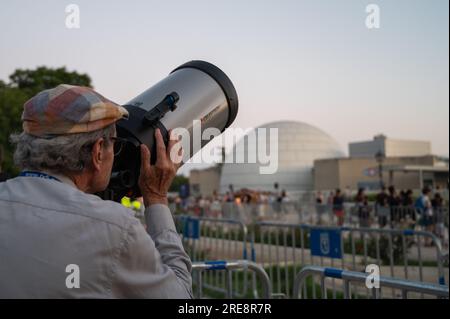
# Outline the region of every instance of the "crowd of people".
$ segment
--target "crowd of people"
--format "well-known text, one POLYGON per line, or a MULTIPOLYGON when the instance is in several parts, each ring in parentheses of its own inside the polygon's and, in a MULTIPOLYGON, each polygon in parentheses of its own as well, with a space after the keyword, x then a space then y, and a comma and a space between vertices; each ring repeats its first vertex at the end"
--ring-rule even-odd
MULTIPOLYGON (((427 187, 423 189, 420 195, 416 194, 411 190, 397 190, 394 186, 384 187, 376 194, 367 194, 365 189, 358 189, 355 194, 348 189, 343 190, 337 189, 326 194, 319 192, 315 195, 315 214, 320 218, 330 212, 334 218, 333 225, 344 226, 349 216, 356 217, 358 227, 380 227, 418 229, 430 231, 441 238, 445 238, 447 212, 445 200, 441 190, 437 188, 433 190, 427 187)), ((227 217, 227 206, 239 207, 250 207, 257 210, 257 214, 262 214, 269 209, 273 212, 282 212, 286 203, 294 203, 299 202, 290 198, 285 190, 277 191, 258 191, 247 189, 236 191, 231 189, 224 194, 219 194, 215 192, 210 196, 202 196, 183 198, 176 196, 169 198, 169 204, 173 212, 187 213, 199 216, 204 216, 220 218, 227 217)))
POLYGON ((320 212, 324 210, 319 207, 330 207, 337 221, 337 226, 343 226, 344 224, 346 213, 354 213, 358 216, 359 227, 371 227, 376 222, 380 228, 388 226, 392 228, 406 228, 415 229, 419 228, 433 233, 442 239, 445 236, 446 220, 448 212, 445 201, 440 188, 438 187, 434 190, 428 187, 423 188, 420 195, 415 197, 413 190, 401 190, 399 193, 394 186, 384 187, 369 202, 369 197, 364 189, 359 189, 354 197, 350 192, 343 193, 340 189, 331 192, 326 200, 322 193, 318 192, 316 198, 317 211, 320 212), (350 209, 346 210, 345 204, 349 204, 350 209))
POLYGON ((286 203, 291 201, 286 191, 287 190, 275 191, 258 191, 247 189, 242 189, 238 191, 234 191, 231 189, 222 195, 214 191, 211 196, 199 196, 183 198, 177 195, 169 198, 169 205, 174 212, 190 212, 197 216, 220 217, 224 217, 224 207, 227 204, 234 204, 238 207, 251 204, 253 206, 264 205, 268 205, 276 207, 279 204, 286 203))

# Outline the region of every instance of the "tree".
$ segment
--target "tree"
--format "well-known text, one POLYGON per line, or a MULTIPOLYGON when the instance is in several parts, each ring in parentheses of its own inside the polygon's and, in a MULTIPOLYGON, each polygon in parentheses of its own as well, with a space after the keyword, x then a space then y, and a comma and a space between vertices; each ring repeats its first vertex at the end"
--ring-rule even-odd
POLYGON ((28 70, 17 69, 10 76, 10 82, 6 83, 0 80, 0 147, 2 151, 3 162, 0 161, 0 171, 4 171, 15 175, 19 170, 13 165, 13 147, 9 142, 9 136, 13 133, 22 132, 21 117, 24 103, 37 93, 43 90, 52 88, 62 83, 76 85, 91 87, 91 78, 86 74, 81 74, 74 71, 70 72, 64 67, 53 69, 45 67, 39 67, 34 70, 28 70))
POLYGON ((169 191, 172 192, 179 192, 180 190, 181 185, 185 184, 189 184, 189 179, 183 175, 176 175, 170 187, 169 191))
POLYGON ((3 163, 0 163, 2 170, 13 174, 17 172, 17 168, 14 168, 13 161, 13 147, 9 142, 9 138, 10 134, 22 131, 21 130, 21 121, 22 105, 27 101, 28 97, 25 93, 18 89, 4 86, 5 87, 0 87, 0 148, 2 148, 2 157, 3 163))
POLYGON ((86 74, 80 74, 74 71, 72 72, 67 71, 65 67, 53 69, 42 66, 34 70, 27 70, 17 69, 14 73, 9 76, 11 82, 10 83, 11 87, 16 87, 32 96, 43 90, 55 87, 60 84, 70 84, 91 87, 91 78, 86 74))

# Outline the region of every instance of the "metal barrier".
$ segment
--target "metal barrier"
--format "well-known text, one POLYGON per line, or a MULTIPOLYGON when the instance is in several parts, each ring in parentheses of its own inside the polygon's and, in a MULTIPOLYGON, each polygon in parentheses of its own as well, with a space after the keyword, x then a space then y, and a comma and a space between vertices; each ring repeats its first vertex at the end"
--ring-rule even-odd
POLYGON ((193 261, 209 259, 235 259, 240 258, 247 259, 247 247, 246 243, 247 237, 247 226, 243 223, 239 221, 230 219, 220 219, 204 217, 195 217, 183 215, 175 215, 175 222, 178 232, 182 234, 183 242, 188 253, 193 261))
MULTIPOLYGON (((298 298, 299 294, 303 298, 307 298, 302 287, 306 287, 306 279, 311 276, 315 275, 320 277, 321 287, 321 294, 322 298, 328 298, 328 293, 325 284, 325 278, 339 279, 343 281, 343 299, 352 299, 351 286, 352 283, 365 284, 367 279, 367 273, 349 271, 333 268, 328 268, 313 266, 306 266, 296 276, 294 281, 293 294, 294 298, 298 298)), ((399 279, 380 276, 379 278, 380 288, 371 288, 372 292, 372 298, 378 299, 381 298, 381 288, 383 287, 401 291, 402 298, 407 300, 409 292, 412 292, 444 298, 449 298, 449 290, 448 286, 399 279)))
POLYGON ((196 298, 203 298, 203 289, 205 286, 202 274, 205 271, 211 272, 224 271, 227 277, 225 294, 227 299, 230 299, 236 296, 233 290, 233 277, 232 272, 235 270, 243 270, 244 278, 247 270, 251 270, 260 280, 262 294, 261 294, 262 298, 267 299, 271 298, 271 286, 269 278, 267 274, 262 267, 255 263, 244 260, 239 260, 235 261, 212 261, 196 262, 192 264, 192 269, 195 285, 197 289, 195 294, 196 298))
MULTIPOLYGON (((290 298, 290 284, 301 266, 312 265, 328 266, 333 267, 338 264, 342 269, 357 271, 363 269, 366 265, 374 263, 381 267, 384 273, 390 273, 390 277, 404 277, 404 279, 413 279, 423 282, 429 282, 436 281, 440 284, 445 284, 445 273, 443 265, 444 258, 440 240, 432 233, 421 231, 386 229, 338 227, 327 227, 269 222, 259 222, 254 225, 251 234, 251 260, 259 263, 268 270, 275 296, 290 298), (434 245, 435 257, 424 265, 424 243, 434 245), (415 245, 415 250, 411 250, 415 245)), ((335 283, 332 279, 333 295, 336 296, 335 283)), ((430 255, 430 249, 426 247, 426 252, 430 255)), ((315 289, 313 284, 313 294, 316 294, 315 289)))
MULTIPOLYGON (((175 215, 175 222, 178 230, 182 235, 182 241, 185 249, 192 261, 213 260, 220 260, 227 259, 231 260, 242 259, 247 260, 247 228, 245 224, 240 221, 229 219, 220 219, 204 217, 196 217, 181 215, 175 215)), ((211 271, 205 279, 205 284, 210 289, 219 292, 224 292, 227 280, 225 274, 220 272, 212 273, 211 271)), ((249 279, 246 272, 244 272, 243 285, 238 287, 234 294, 237 296, 244 296, 247 292, 249 288, 249 279)), ((237 273, 234 278, 237 282, 237 273)))
MULTIPOLYGON (((356 227, 367 227, 401 229, 426 229, 422 224, 422 214, 414 206, 381 206, 374 203, 363 205, 351 202, 346 202, 339 206, 334 207, 332 204, 302 203, 298 201, 265 203, 248 203, 220 202, 216 201, 201 207, 190 205, 186 211, 191 216, 215 218, 222 218, 230 220, 237 220, 247 225, 263 220, 273 220, 301 224, 356 227)), ((435 233, 441 240, 443 244, 448 245, 449 212, 447 207, 433 208, 432 223, 435 227, 435 233)))
MULTIPOLYGON (((259 263, 268 272, 274 292, 273 296, 289 298, 292 292, 292 283, 301 266, 316 265, 333 267, 337 266, 345 270, 360 271, 368 264, 374 263, 380 266, 383 274, 395 278, 411 279, 422 282, 437 282, 444 285, 448 272, 443 265, 448 255, 443 254, 440 239, 430 232, 407 230, 318 226, 272 222, 257 222, 250 225, 250 233, 243 222, 234 220, 203 217, 176 216, 177 227, 182 235, 185 248, 193 261, 205 260, 242 259, 259 263), (330 249, 339 251, 338 255, 318 253, 323 232, 327 236, 334 236, 332 241, 328 240, 328 245, 332 242, 330 249), (425 248, 425 244, 434 246, 425 248)), ((227 278, 225 273, 209 272, 204 279, 204 286, 221 293, 225 292, 227 278)), ((255 274, 250 277, 245 273, 242 285, 235 286, 234 296, 239 297, 247 295, 251 285, 254 296, 257 297, 255 274)), ((334 279, 327 283, 332 285, 333 297, 337 293, 334 279)), ((238 281, 236 273, 233 280, 238 281)), ((316 293, 314 284, 312 294, 316 293)))

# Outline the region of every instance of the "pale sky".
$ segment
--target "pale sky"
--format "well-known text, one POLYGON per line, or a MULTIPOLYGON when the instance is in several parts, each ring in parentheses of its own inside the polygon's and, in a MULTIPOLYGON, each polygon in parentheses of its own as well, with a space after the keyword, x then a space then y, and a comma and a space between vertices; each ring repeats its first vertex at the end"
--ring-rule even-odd
POLYGON ((34 68, 41 65, 52 67, 65 66, 69 69, 89 74, 97 91, 118 103, 124 103, 163 78, 178 65, 193 59, 202 59, 218 65, 233 80, 240 99, 240 111, 233 126, 247 128, 278 120, 299 120, 318 127, 334 137, 346 153, 348 142, 370 139, 379 132, 393 138, 431 140, 434 154, 449 155, 449 2, 445 0, 390 1, 334 0, 285 1, 241 0, 214 1, 210 0, 172 1, 42 1, 2 0, 0 6, 0 79, 5 80, 17 68, 34 68), (380 29, 366 29, 366 5, 370 3, 378 4, 381 10, 380 29), (72 2, 80 7, 81 29, 67 29, 65 7, 72 2))

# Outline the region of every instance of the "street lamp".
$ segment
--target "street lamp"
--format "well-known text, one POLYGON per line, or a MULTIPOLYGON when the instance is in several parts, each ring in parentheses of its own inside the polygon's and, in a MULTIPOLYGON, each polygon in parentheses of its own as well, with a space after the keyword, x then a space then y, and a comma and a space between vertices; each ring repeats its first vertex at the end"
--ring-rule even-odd
POLYGON ((375 158, 378 164, 378 171, 379 177, 380 189, 383 189, 384 185, 383 180, 383 163, 385 159, 385 154, 380 150, 375 154, 375 158))

